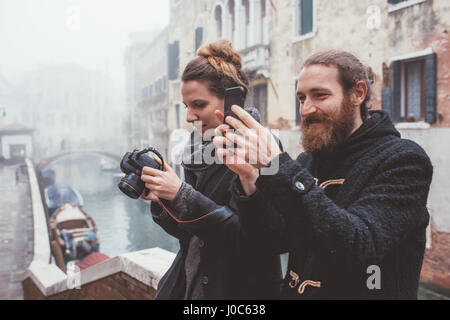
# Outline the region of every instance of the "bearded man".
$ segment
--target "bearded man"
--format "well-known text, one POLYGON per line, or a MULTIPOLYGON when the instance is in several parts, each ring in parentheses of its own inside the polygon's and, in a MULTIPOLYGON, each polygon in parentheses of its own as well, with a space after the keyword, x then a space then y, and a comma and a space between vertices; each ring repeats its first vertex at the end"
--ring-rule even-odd
POLYGON ((306 60, 299 76, 297 96, 301 103, 303 152, 295 161, 286 153, 282 153, 269 131, 257 123, 242 109, 235 106, 233 110, 241 120, 228 117, 225 125, 217 128, 215 142, 218 155, 228 167, 239 175, 233 185, 233 196, 238 206, 241 223, 251 237, 262 249, 280 253, 289 252, 288 270, 282 286, 282 299, 417 299, 418 288, 426 241, 426 229, 430 220, 426 206, 433 168, 424 150, 414 142, 402 138, 384 111, 367 111, 374 77, 370 69, 365 66, 352 54, 340 51, 329 51, 315 54, 306 60), (280 168, 274 175, 262 175, 263 169, 277 162, 280 168), (226 162, 230 155, 239 159, 238 163, 226 162), (249 161, 254 154, 258 154, 258 161, 249 161), (230 132, 230 126, 238 130, 241 134, 230 132))

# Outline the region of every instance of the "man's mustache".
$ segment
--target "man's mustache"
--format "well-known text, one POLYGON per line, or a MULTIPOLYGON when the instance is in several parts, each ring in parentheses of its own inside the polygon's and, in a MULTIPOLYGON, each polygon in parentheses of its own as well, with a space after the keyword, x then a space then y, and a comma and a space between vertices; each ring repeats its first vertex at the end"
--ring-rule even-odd
POLYGON ((330 121, 331 119, 328 115, 324 114, 314 114, 303 118, 302 120, 302 124, 307 127, 314 123, 318 123, 323 122, 330 121))

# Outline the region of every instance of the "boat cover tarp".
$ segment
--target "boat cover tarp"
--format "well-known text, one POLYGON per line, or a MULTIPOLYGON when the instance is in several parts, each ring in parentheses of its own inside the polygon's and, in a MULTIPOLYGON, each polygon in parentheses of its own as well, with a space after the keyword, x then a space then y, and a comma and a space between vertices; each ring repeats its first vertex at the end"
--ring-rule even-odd
POLYGON ((66 221, 75 220, 85 220, 87 219, 85 215, 83 214, 79 208, 80 207, 75 207, 67 205, 63 207, 62 206, 61 211, 60 211, 55 219, 56 223, 61 223, 66 221))
POLYGON ((83 200, 80 194, 76 190, 65 184, 61 183, 58 183, 51 185, 45 189, 45 196, 48 208, 58 208, 65 204, 71 204, 81 206, 83 205, 83 200))
POLYGON ((109 259, 110 258, 106 255, 102 253, 97 252, 93 252, 80 261, 76 262, 76 265, 82 270, 86 269, 92 266, 100 263, 109 259))

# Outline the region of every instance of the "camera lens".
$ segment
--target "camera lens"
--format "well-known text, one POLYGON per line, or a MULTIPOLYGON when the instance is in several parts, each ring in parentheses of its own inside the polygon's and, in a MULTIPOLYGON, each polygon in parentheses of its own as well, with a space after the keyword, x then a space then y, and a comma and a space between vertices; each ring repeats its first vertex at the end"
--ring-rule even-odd
POLYGON ((138 199, 141 195, 142 194, 145 187, 143 182, 142 182, 138 176, 133 173, 132 173, 122 178, 118 185, 119 189, 124 193, 131 198, 136 199, 138 199))

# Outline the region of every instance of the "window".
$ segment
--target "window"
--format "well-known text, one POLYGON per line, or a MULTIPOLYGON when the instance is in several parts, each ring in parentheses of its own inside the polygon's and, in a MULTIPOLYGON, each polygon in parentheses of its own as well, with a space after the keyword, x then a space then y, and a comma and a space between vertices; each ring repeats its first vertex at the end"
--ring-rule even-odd
POLYGON ((244 10, 245 18, 245 20, 244 29, 242 33, 240 29, 239 32, 243 35, 241 36, 242 42, 242 48, 247 48, 251 45, 250 42, 250 36, 251 32, 250 25, 250 10, 249 1, 247 0, 242 0, 241 4, 244 10))
POLYGON ((427 0, 388 0, 388 6, 389 4, 388 12, 392 12, 406 8, 414 5, 419 4, 426 1, 427 0))
POLYGON ((179 41, 174 41, 173 43, 168 45, 168 70, 169 70, 168 74, 169 80, 175 80, 178 78, 179 68, 179 41))
POLYGON ((410 0, 388 0, 388 3, 391 4, 397 4, 401 2, 406 2, 410 0))
POLYGON ((391 87, 383 88, 382 93, 382 103, 383 107, 391 116, 394 122, 405 122, 424 121, 431 124, 436 122, 436 99, 437 77, 436 62, 437 64, 436 54, 432 53, 424 56, 412 57, 405 59, 393 61, 390 68, 392 83, 391 87))
POLYGON ((144 101, 151 98, 153 95, 153 86, 151 83, 150 85, 143 88, 142 87, 141 93, 142 91, 142 98, 144 101))
POLYGON ((260 121, 263 125, 267 124, 267 87, 267 83, 256 85, 250 87, 245 103, 245 105, 250 105, 258 109, 260 116, 260 121))
POLYGON ((295 0, 295 28, 294 33, 295 37, 301 37, 313 33, 314 28, 313 24, 314 16, 313 8, 314 8, 313 0, 295 0))
POLYGON ((201 27, 197 27, 195 31, 195 51, 197 51, 200 47, 203 41, 203 28, 201 27))
POLYGON ((414 121, 418 119, 423 120, 424 110, 423 111, 424 82, 423 84, 424 60, 418 60, 416 61, 406 62, 402 65, 403 69, 403 74, 402 78, 403 82, 404 98, 402 102, 402 107, 401 114, 403 118, 414 121))
POLYGON ((233 34, 236 28, 235 13, 235 4, 234 0, 230 0, 228 3, 228 8, 231 19, 231 30, 233 34))
POLYGON ((266 0, 260 0, 261 12, 261 19, 263 19, 266 15, 266 0))
POLYGON ((166 92, 167 92, 167 76, 164 76, 163 79, 163 91, 166 92))
POLYGON ((216 6, 214 14, 215 18, 216 32, 217 38, 221 38, 222 36, 222 10, 221 6, 216 6))
POLYGON ((262 84, 264 85, 259 85, 254 88, 254 101, 255 101, 254 105, 256 105, 260 113, 261 121, 262 125, 267 123, 267 84, 262 84))
POLYGON ((14 159, 19 158, 25 158, 26 154, 26 145, 10 145, 10 158, 14 159))
POLYGON ((242 0, 242 5, 245 9, 245 12, 246 24, 247 26, 250 22, 250 12, 249 1, 247 0, 242 0))
POLYGON ((180 104, 175 104, 175 108, 176 122, 176 129, 179 129, 180 127, 180 104))

